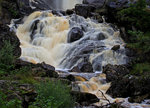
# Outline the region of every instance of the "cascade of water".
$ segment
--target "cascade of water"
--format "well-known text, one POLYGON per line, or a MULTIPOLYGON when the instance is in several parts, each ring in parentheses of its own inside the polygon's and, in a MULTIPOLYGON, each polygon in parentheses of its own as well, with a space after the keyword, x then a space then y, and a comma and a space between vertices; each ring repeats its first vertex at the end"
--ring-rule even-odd
POLYGON ((112 64, 125 64, 127 59, 124 48, 124 43, 120 37, 119 38, 119 33, 118 31, 114 31, 109 25, 101 23, 101 24, 94 22, 93 21, 89 19, 85 19, 81 16, 73 15, 70 17, 67 16, 61 17, 56 16, 51 13, 47 11, 48 12, 35 12, 25 19, 24 24, 19 25, 18 29, 17 30, 17 35, 21 42, 22 54, 21 58, 27 60, 34 62, 34 63, 46 61, 45 62, 59 68, 65 69, 65 68, 69 69, 76 65, 84 60, 85 56, 92 64, 95 72, 96 71, 101 71, 102 67, 103 66, 109 63, 112 64), (69 30, 74 27, 78 27, 84 30, 84 36, 80 39, 76 41, 71 43, 67 43, 67 37, 69 30), (121 48, 117 51, 116 52, 111 50, 112 46, 116 45, 116 44, 121 46, 121 48))

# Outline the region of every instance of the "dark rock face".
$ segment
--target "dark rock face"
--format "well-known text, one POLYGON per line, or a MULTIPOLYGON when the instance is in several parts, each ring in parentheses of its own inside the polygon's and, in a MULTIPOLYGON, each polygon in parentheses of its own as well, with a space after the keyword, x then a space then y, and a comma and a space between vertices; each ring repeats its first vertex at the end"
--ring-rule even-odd
POLYGON ((49 0, 35 0, 30 2, 30 0, 17 0, 17 2, 19 9, 22 14, 29 14, 33 12, 33 11, 42 10, 50 10, 51 8, 50 3, 53 1, 49 0))
POLYGON ((126 66, 120 65, 108 65, 104 67, 103 71, 106 75, 106 80, 109 82, 111 82, 111 86, 107 91, 107 93, 113 97, 122 97, 126 98, 127 97, 132 97, 128 100, 131 102, 140 102, 144 100, 150 98, 150 78, 148 73, 144 73, 144 75, 140 76, 131 75, 130 76, 129 71, 126 66))
POLYGON ((0 17, 0 24, 9 24, 11 20, 11 19, 15 18, 19 18, 21 15, 18 8, 16 1, 17 0, 1 0, 1 4, 0 17))
POLYGON ((0 51, 6 41, 9 41, 12 46, 14 46, 14 52, 13 50, 14 56, 19 57, 21 56, 21 48, 18 46, 20 46, 20 42, 16 35, 14 34, 16 33, 10 32, 10 31, 9 27, 5 25, 1 24, 0 25, 0 51))
POLYGON ((81 105, 85 105, 85 106, 89 105, 93 103, 99 102, 99 99, 94 95, 89 93, 85 93, 76 91, 73 91, 71 92, 72 96, 76 97, 76 102, 80 103, 81 105))
POLYGON ((97 7, 98 8, 102 7, 103 5, 104 7, 105 0, 83 0, 83 4, 91 4, 97 7))
POLYGON ((126 66, 120 65, 111 65, 110 64, 106 65, 103 69, 103 73, 107 74, 106 75, 106 80, 109 82, 117 80, 130 73, 129 72, 129 71, 126 66))
MULTIPOLYGON (((126 77, 125 79, 125 77, 119 80, 113 81, 110 88, 108 89, 107 93, 113 96, 114 97, 126 97, 133 96, 131 97, 146 95, 150 96, 150 92, 149 94, 150 88, 150 78, 146 78, 138 77, 132 76, 134 77, 126 77)), ((146 98, 148 98, 147 96, 146 98)))
POLYGON ((86 4, 78 4, 75 6, 75 10, 76 14, 77 14, 86 18, 89 17, 93 16, 92 15, 92 12, 94 12, 96 8, 92 5, 86 4))
POLYGON ((68 37, 67 42, 70 43, 78 40, 83 37, 84 33, 83 32, 80 28, 76 27, 73 27, 68 34, 68 37))

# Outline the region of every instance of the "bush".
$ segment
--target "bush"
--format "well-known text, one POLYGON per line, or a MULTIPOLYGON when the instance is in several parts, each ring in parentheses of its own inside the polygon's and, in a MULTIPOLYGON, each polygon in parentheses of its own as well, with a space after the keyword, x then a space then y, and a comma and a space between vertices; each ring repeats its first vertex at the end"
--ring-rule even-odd
POLYGON ((74 104, 73 98, 71 97, 69 88, 65 85, 60 82, 61 81, 53 82, 47 81, 49 82, 43 82, 39 84, 36 86, 36 90, 38 95, 36 99, 36 100, 33 105, 30 106, 30 108, 73 108, 74 104))
POLYGON ((150 57, 148 56, 150 53, 150 33, 149 32, 145 33, 140 31, 129 31, 130 37, 131 42, 127 44, 127 46, 135 50, 137 54, 137 60, 140 61, 149 61, 150 59, 150 57))
POLYGON ((22 108, 21 105, 21 101, 17 99, 13 99, 9 101, 7 99, 7 95, 5 95, 1 90, 0 92, 0 108, 22 108))
MULTIPOLYGON (((140 63, 133 65, 133 70, 132 68, 131 74, 138 75, 144 75, 142 74, 146 75, 144 73, 148 73, 150 72, 150 64, 148 63, 140 63)), ((149 74, 146 74, 149 75, 150 76, 149 74)))
POLYGON ((0 70, 2 71, 6 71, 4 72, 10 73, 11 71, 14 67, 14 65, 16 58, 13 54, 14 45, 13 47, 9 41, 5 41, 3 46, 0 50, 0 70))
POLYGON ((133 25, 134 26, 138 29, 144 31, 149 31, 150 25, 150 13, 148 9, 147 11, 146 5, 146 1, 144 0, 138 0, 138 2, 134 4, 131 4, 129 8, 123 9, 116 14, 118 14, 118 18, 122 21, 123 21, 129 24, 129 25, 133 25))

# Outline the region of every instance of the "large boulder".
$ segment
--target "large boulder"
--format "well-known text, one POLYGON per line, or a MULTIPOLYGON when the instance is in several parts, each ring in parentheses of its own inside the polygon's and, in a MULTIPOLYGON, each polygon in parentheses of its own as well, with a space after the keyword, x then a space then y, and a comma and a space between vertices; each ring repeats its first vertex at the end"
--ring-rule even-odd
POLYGON ((77 4, 75 7, 75 13, 86 18, 89 17, 93 16, 92 15, 92 11, 93 13, 96 9, 93 5, 85 4, 77 4))
POLYGON ((126 66, 122 65, 113 65, 109 64, 104 67, 103 68, 103 73, 107 74, 106 75, 106 80, 109 82, 117 80, 130 73, 129 72, 129 71, 126 66))
POLYGON ((82 29, 81 29, 78 27, 73 27, 68 34, 68 37, 67 42, 70 43, 78 40, 83 37, 84 33, 83 33, 82 29))
POLYGON ((17 37, 14 32, 11 32, 8 26, 1 24, 0 25, 0 50, 3 48, 5 44, 8 44, 5 42, 10 42, 10 44, 14 47, 13 50, 13 55, 17 57, 20 57, 21 55, 21 48, 18 46, 20 46, 20 42, 18 38, 17 37))
POLYGON ((126 77, 122 77, 122 79, 116 80, 111 83, 111 87, 108 89, 107 93, 114 97, 124 97, 124 98, 132 96, 131 97, 139 96, 148 95, 149 97, 144 97, 146 98, 150 98, 150 91, 149 93, 150 89, 150 77, 145 76, 145 77, 128 76, 127 76, 126 77))

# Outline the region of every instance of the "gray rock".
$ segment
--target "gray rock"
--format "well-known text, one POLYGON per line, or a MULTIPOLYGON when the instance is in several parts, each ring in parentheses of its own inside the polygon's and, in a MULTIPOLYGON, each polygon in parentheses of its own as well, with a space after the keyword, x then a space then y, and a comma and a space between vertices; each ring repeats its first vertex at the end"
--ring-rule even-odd
POLYGON ((84 33, 83 32, 80 28, 76 27, 74 27, 69 31, 68 36, 67 42, 70 43, 78 40, 83 37, 84 33))

